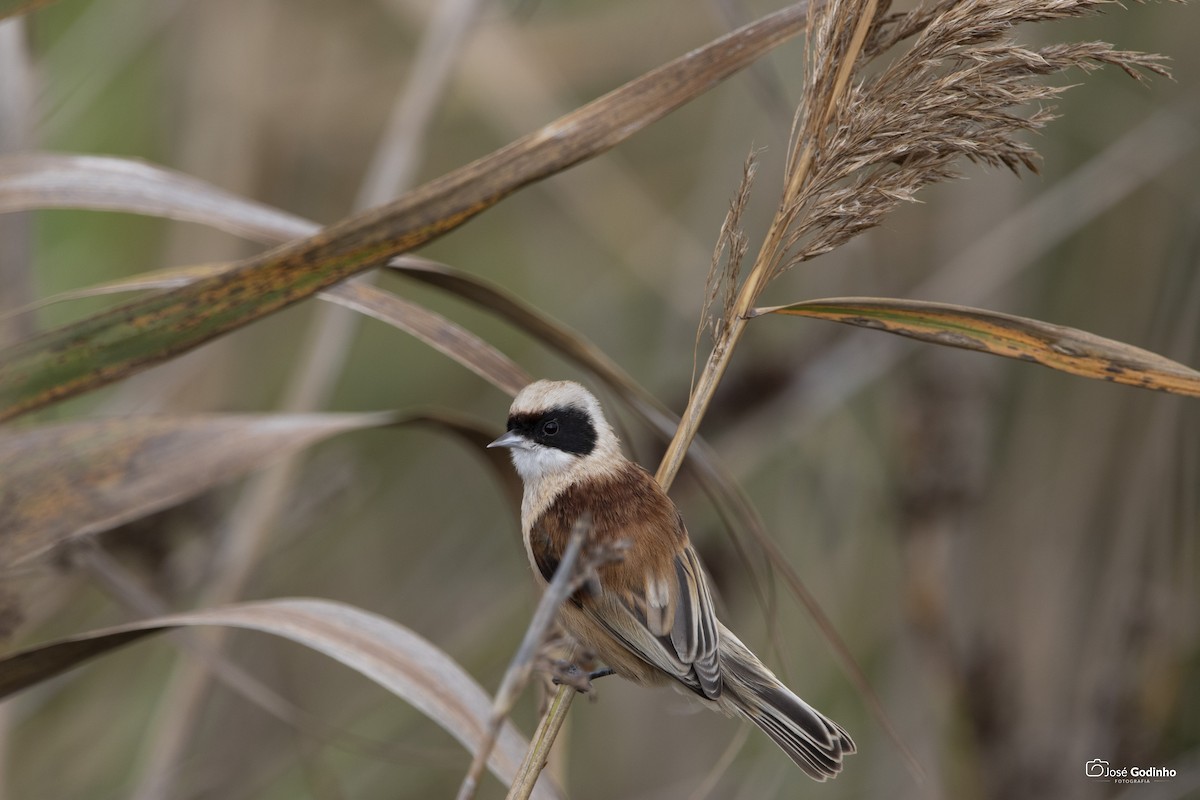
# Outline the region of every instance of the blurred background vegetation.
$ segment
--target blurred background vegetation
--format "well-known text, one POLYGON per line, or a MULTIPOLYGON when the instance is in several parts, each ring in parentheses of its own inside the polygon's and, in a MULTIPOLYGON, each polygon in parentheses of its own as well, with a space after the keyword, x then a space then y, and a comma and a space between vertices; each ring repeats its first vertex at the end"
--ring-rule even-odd
MULTIPOLYGON (((928 776, 918 784, 806 614, 773 582, 757 587, 775 599, 773 631, 720 517, 686 472, 673 491, 719 591, 723 617, 803 696, 853 732, 861 750, 833 784, 813 785, 764 737, 679 698, 610 680, 573 709, 558 768, 573 798, 694 797, 718 764, 710 797, 1182 798, 1200 790, 1200 414, 1196 401, 1089 381, 1030 366, 811 321, 769 317, 751 325, 702 429, 847 643, 928 776), (1082 764, 1093 758, 1178 770, 1171 783, 1126 787, 1085 781, 1082 764)), ((107 0, 63 0, 2 27, 0 147, 140 157, 322 223, 343 218, 358 205, 439 4, 421 0, 107 0)), ((1059 106, 1062 117, 1033 140, 1045 158, 1041 176, 966 169, 967 180, 931 189, 876 230, 772 283, 764 304, 838 295, 908 296, 974 305, 1075 326, 1200 366, 1200 49, 1200 8, 1158 4, 1022 31, 1031 42, 1099 40, 1171 56, 1175 80, 1139 85, 1113 69, 1080 80, 1059 106)), ((773 210, 804 59, 799 39, 606 155, 523 191, 420 253, 495 282, 589 338, 676 412, 685 404, 712 245, 751 148, 762 162, 746 222, 755 247, 773 210)), ((142 797, 155 746, 174 730, 185 738, 163 796, 174 798, 419 798, 452 796, 471 757, 438 727, 358 674, 295 645, 252 634, 234 634, 229 657, 323 723, 288 725, 214 682, 191 711, 172 688, 188 655, 166 639, 137 645, 10 701, 0 709, 0 787, 5 798, 142 797)), ((513 509, 479 452, 434 431, 402 429, 345 435, 306 452, 238 598, 313 596, 340 600, 398 620, 442 647, 493 690, 537 602, 513 509)), ((462 5, 473 18, 419 145, 408 186, 440 175, 775 6, 764 2, 512 0, 462 5)), ((204 600, 231 515, 253 478, 97 538, 117 574, 67 552, 5 582, 13 648, 136 617, 120 589, 138 585, 175 610, 204 600)), ((242 258, 258 246, 193 224, 95 211, 47 211, 0 217, 0 307, 159 268, 242 258)), ((310 301, 126 381, 38 413, 36 420, 168 412, 265 411, 286 407, 289 378, 312 353, 311 331, 327 314, 310 301)), ((385 325, 366 320, 338 359, 326 410, 449 408, 500 428, 510 399, 455 363, 385 325)), ((476 308, 395 275, 379 282, 464 324, 539 377, 589 377, 535 341, 476 308)), ((80 317, 114 301, 97 299, 50 307, 1 331, 8 338, 80 317)), ((638 460, 652 468, 663 447, 601 390, 638 460)), ((515 716, 527 734, 537 722, 534 691, 515 716)), ((504 795, 489 777, 479 796, 504 795)))

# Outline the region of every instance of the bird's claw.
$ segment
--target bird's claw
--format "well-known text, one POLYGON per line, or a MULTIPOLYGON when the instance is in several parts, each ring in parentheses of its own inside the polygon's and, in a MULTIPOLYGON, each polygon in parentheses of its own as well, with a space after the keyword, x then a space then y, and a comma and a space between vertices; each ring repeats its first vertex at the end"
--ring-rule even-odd
POLYGON ((569 685, 581 693, 586 694, 592 691, 592 681, 615 673, 611 668, 604 668, 585 672, 576 664, 560 660, 554 662, 551 675, 552 682, 556 685, 569 685))

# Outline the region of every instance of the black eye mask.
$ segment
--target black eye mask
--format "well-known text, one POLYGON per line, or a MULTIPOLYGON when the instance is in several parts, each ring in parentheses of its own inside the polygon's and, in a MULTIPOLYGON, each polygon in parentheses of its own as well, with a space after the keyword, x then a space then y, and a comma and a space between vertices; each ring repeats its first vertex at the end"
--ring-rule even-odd
POLYGON ((532 442, 579 456, 587 455, 593 451, 597 438, 595 427, 587 413, 574 407, 559 407, 540 414, 518 414, 509 416, 507 430, 517 433, 532 442))

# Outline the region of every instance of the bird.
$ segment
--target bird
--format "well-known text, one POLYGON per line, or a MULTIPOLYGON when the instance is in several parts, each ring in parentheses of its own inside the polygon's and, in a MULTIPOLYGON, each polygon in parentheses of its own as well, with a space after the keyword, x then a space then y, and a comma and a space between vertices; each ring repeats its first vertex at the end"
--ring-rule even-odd
POLYGON ((623 454, 619 440, 594 395, 577 382, 538 380, 525 386, 512 401, 504 433, 487 447, 507 448, 522 483, 521 526, 526 553, 536 578, 544 586, 552 579, 577 519, 587 519, 587 544, 621 548, 620 557, 602 564, 560 608, 559 620, 567 632, 609 668, 592 675, 614 673, 639 685, 671 685, 716 711, 751 721, 769 736, 807 775, 820 782, 836 776, 856 747, 848 732, 793 693, 715 616, 710 585, 676 506, 651 474, 623 454))

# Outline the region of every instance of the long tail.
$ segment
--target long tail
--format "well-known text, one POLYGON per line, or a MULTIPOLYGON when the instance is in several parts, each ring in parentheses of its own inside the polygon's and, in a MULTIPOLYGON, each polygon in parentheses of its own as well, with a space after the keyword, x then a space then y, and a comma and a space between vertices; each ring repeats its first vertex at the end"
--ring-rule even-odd
POLYGON ((722 626, 720 637, 721 660, 724 689, 719 702, 726 709, 751 721, 764 731, 796 764, 815 780, 824 781, 840 773, 844 756, 856 752, 856 746, 846 731, 802 700, 781 683, 735 636, 722 626))

